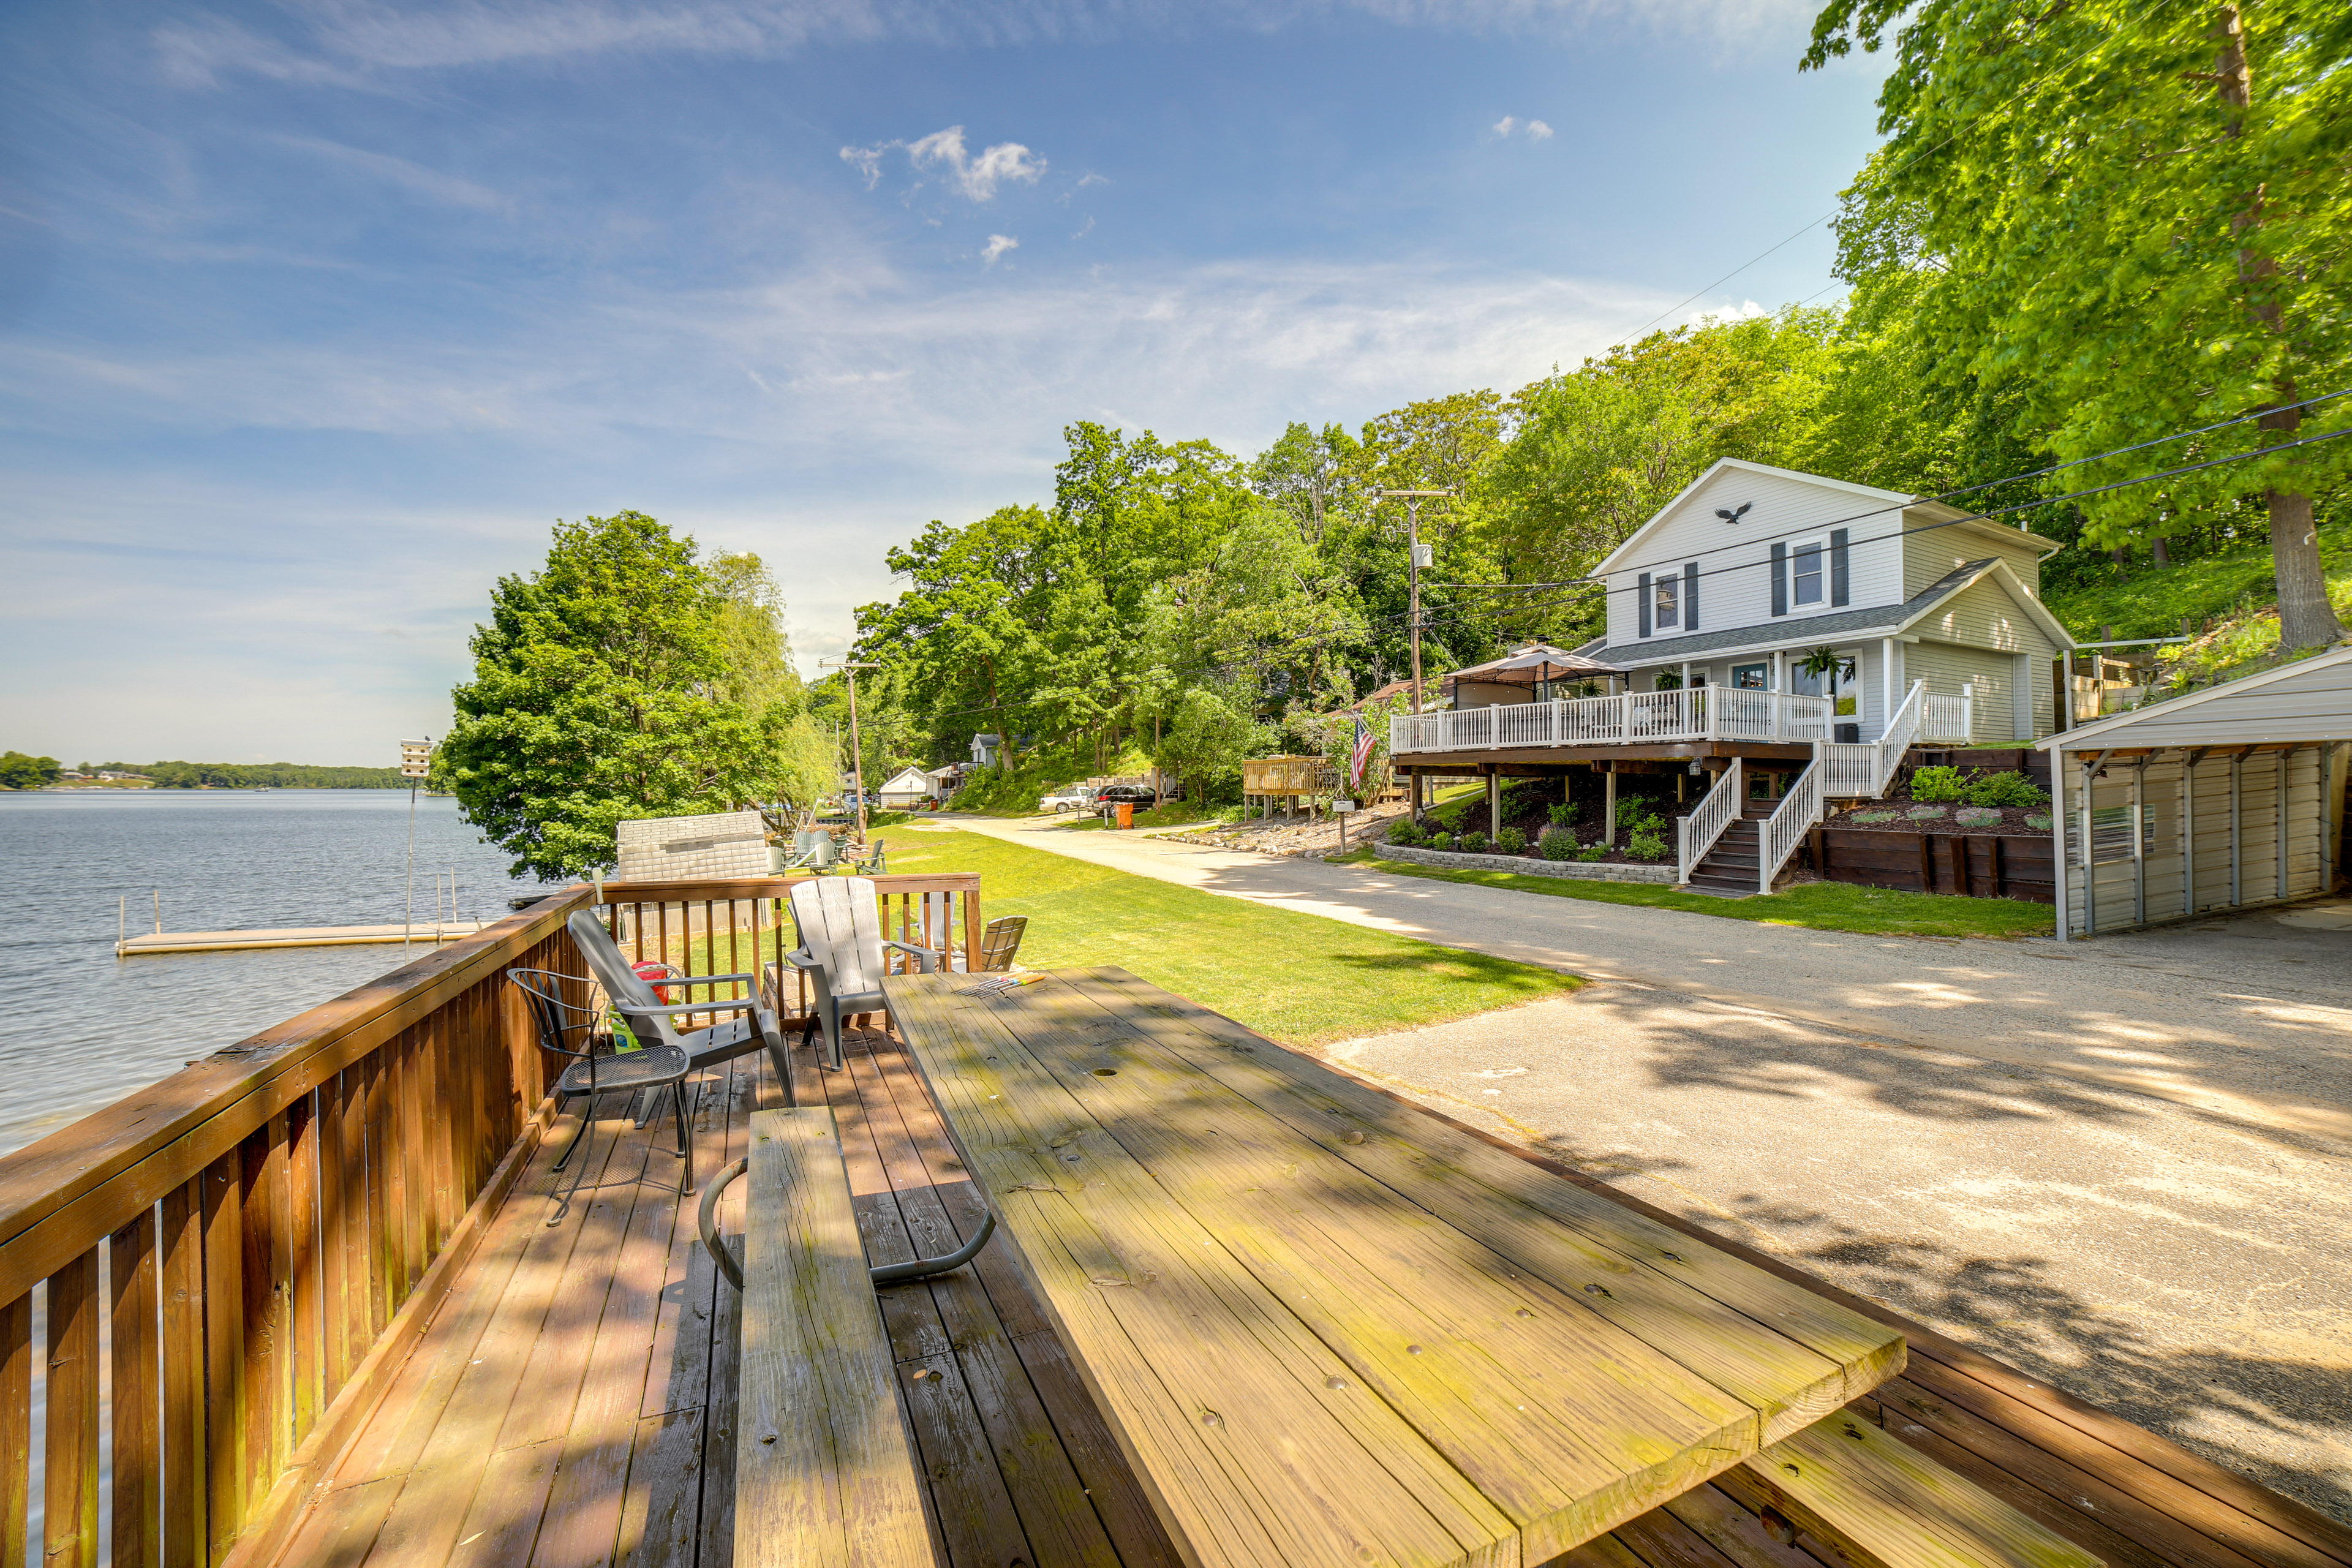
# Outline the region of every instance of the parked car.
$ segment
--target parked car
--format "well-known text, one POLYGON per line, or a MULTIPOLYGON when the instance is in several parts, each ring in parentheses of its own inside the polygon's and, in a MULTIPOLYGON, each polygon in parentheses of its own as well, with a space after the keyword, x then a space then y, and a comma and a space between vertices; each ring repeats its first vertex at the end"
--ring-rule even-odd
POLYGON ((1041 811, 1051 810, 1057 813, 1072 811, 1086 812, 1094 809, 1097 795, 1097 786, 1070 785, 1041 796, 1038 806, 1041 811))
POLYGON ((1149 784, 1114 784, 1102 788, 1093 800, 1097 806, 1119 804, 1131 804, 1139 810, 1149 809, 1156 805, 1159 800, 1158 793, 1149 784))

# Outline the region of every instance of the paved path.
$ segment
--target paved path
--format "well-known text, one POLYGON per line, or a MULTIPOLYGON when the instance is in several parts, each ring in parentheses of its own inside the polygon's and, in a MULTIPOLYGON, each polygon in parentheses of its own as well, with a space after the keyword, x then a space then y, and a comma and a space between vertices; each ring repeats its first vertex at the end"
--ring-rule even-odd
POLYGON ((2286 926, 2265 915, 2084 942, 1874 936, 1807 930, 1378 873, 1364 868, 1197 847, 1164 838, 1073 831, 1048 819, 953 818, 955 826, 1146 876, 1608 980, 1619 980, 1755 1007, 1901 1045, 1953 1051, 2170 1100, 2221 1124, 2264 1130, 2307 1149, 2352 1154, 2352 904, 2294 918, 2338 924, 2286 926))
POLYGON ((1574 996, 1339 1045, 1329 1055, 1406 1094, 1556 1152, 1653 1202, 1791 1258, 2352 1521, 2352 903, 2296 915, 2297 926, 2258 916, 2090 943, 1959 942, 1818 932, 1675 911, 1559 899, 1021 823, 966 818, 955 825, 1118 868, 1597 977, 1574 996))

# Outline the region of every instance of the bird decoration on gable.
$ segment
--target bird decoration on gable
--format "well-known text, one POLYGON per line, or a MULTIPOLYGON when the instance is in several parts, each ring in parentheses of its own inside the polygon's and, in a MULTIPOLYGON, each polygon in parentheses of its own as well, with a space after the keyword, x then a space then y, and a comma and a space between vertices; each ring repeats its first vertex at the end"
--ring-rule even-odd
POLYGON ((1743 503, 1735 510, 1717 509, 1715 515, 1729 523, 1735 523, 1751 509, 1753 503, 1743 503))

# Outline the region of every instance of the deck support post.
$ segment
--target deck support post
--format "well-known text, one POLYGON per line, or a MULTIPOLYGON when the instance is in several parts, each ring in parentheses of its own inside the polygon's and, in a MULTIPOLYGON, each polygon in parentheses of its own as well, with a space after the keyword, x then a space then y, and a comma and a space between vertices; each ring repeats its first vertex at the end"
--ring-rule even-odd
POLYGON ((1495 764, 1486 764, 1486 793, 1489 822, 1488 834, 1490 840, 1499 834, 1502 825, 1500 818, 1500 776, 1495 770, 1495 764))
POLYGON ((1424 806, 1423 774, 1417 770, 1410 773, 1410 818, 1416 826, 1422 822, 1424 806))
POLYGON ((1602 841, 1604 845, 1613 845, 1616 830, 1616 763, 1612 760, 1607 764, 1607 770, 1604 774, 1604 829, 1602 841))

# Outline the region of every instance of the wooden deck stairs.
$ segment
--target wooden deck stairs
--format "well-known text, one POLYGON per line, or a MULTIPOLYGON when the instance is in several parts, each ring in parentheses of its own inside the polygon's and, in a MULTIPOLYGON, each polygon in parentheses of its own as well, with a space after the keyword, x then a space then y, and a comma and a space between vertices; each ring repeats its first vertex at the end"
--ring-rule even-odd
POLYGON ((1692 870, 1688 889, 1725 898, 1744 898, 1758 893, 1761 825, 1780 803, 1776 799, 1745 801, 1741 816, 1728 823, 1716 844, 1692 870))

